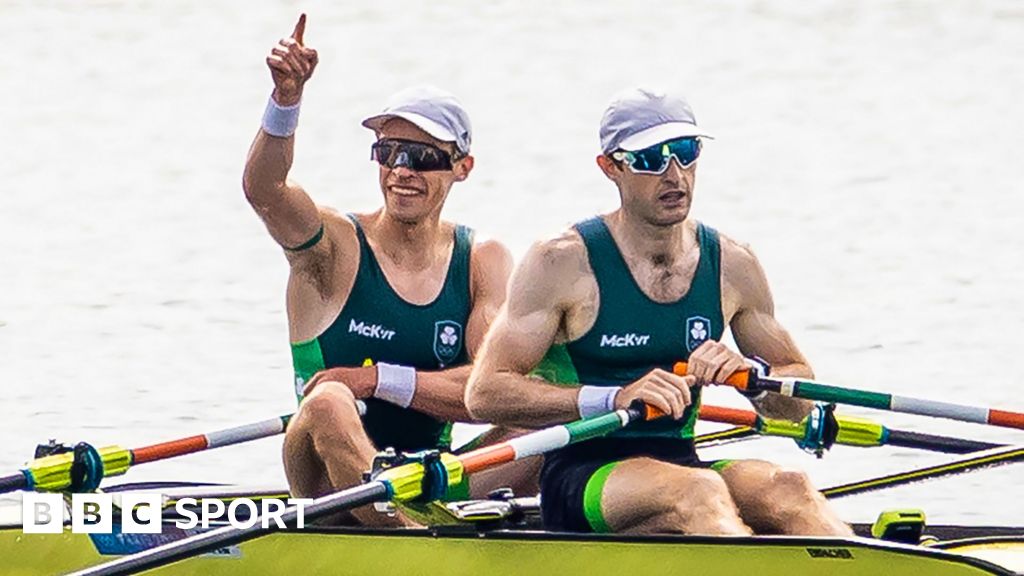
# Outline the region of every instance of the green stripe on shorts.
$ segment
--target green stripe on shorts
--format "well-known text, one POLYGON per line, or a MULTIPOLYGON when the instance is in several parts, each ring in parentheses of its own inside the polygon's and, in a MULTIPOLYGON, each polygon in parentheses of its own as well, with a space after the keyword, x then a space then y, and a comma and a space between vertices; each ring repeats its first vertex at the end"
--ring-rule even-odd
POLYGON ((709 465, 710 469, 718 473, 720 473, 727 467, 736 462, 736 460, 728 459, 722 459, 714 461, 709 465))
POLYGON ((590 526, 597 533, 608 533, 612 532, 604 518, 601 508, 601 500, 604 486, 610 474, 620 462, 611 462, 598 469, 588 480, 584 490, 584 515, 590 526))

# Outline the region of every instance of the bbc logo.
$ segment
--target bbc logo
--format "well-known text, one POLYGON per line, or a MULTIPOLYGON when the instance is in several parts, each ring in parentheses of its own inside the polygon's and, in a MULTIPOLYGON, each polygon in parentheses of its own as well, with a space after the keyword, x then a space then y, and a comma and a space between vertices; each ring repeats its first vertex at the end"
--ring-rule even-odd
MULTIPOLYGON (((22 521, 24 533, 60 534, 65 528, 65 512, 70 513, 72 533, 113 534, 115 514, 120 514, 119 532, 126 534, 160 534, 163 528, 163 496, 158 493, 123 492, 118 494, 118 508, 114 507, 114 497, 108 493, 72 494, 69 510, 62 495, 30 492, 23 495, 22 521)), ((314 501, 310 499, 292 498, 287 499, 263 498, 257 502, 248 498, 233 498, 229 504, 218 498, 199 499, 184 497, 176 500, 172 517, 174 526, 179 529, 209 528, 212 522, 226 520, 229 525, 241 529, 246 529, 258 523, 267 530, 273 525, 278 529, 286 529, 285 514, 290 513, 296 527, 302 529, 305 524, 305 507, 314 501)))
MULTIPOLYGON (((23 494, 22 523, 24 533, 37 534, 60 534, 64 531, 65 501, 63 495, 28 492, 23 494)), ((129 534, 160 534, 162 527, 162 496, 157 493, 124 493, 120 499, 121 532, 129 534)), ((114 515, 113 500, 110 494, 71 494, 70 512, 72 533, 112 533, 114 515)))

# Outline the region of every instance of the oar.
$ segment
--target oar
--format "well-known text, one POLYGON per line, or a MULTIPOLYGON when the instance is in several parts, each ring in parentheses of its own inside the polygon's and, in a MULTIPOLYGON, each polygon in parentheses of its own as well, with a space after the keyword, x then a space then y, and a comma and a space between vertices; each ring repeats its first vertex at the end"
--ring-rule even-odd
POLYGON ((941 464, 835 486, 820 491, 828 498, 843 497, 946 476, 954 475, 974 470, 1024 461, 1024 446, 1004 446, 972 454, 967 457, 941 464))
MULTIPOLYGON (((865 447, 887 445, 961 454, 994 448, 1001 445, 950 437, 890 429, 881 424, 868 419, 836 415, 838 429, 834 442, 839 444, 865 447)), ((764 435, 788 437, 799 440, 805 440, 807 435, 807 422, 794 422, 782 419, 771 419, 765 418, 752 411, 716 406, 702 405, 699 409, 699 417, 704 420, 746 426, 764 435)))
POLYGON ((756 438, 760 436, 758 432, 747 426, 737 426, 728 429, 697 435, 694 439, 695 446, 702 447, 713 447, 756 438))
MULTIPOLYGON (((591 418, 543 429, 503 442, 459 455, 447 454, 386 469, 369 482, 316 499, 304 508, 304 519, 312 520, 372 503, 395 500, 402 502, 415 500, 425 493, 435 494, 448 485, 460 483, 463 474, 470 474, 501 464, 544 453, 618 430, 635 421, 655 418, 662 415, 650 408, 630 408, 591 418)), ((162 566, 193 556, 246 541, 276 530, 276 523, 269 523, 270 528, 262 528, 262 518, 247 528, 223 527, 75 573, 70 576, 113 576, 129 574, 162 566)), ((286 525, 295 525, 299 509, 290 506, 281 517, 286 525)))
POLYGON ((220 447, 238 444, 275 435, 284 431, 291 416, 287 415, 236 427, 132 449, 114 445, 96 449, 89 447, 87 451, 93 453, 90 466, 99 469, 90 471, 90 481, 88 486, 75 486, 72 477, 78 451, 52 455, 34 459, 16 474, 0 477, 0 494, 16 490, 58 491, 71 488, 94 489, 102 478, 124 474, 131 466, 175 457, 220 447))
MULTIPOLYGON (((889 394, 845 388, 809 380, 787 377, 783 378, 761 377, 752 369, 733 374, 727 380, 727 384, 740 390, 753 392, 768 391, 791 397, 824 402, 829 402, 920 415, 944 418, 960 421, 987 424, 1024 430, 1024 413, 899 396, 889 394)), ((686 375, 686 363, 679 362, 674 365, 674 373, 681 375, 686 375)))

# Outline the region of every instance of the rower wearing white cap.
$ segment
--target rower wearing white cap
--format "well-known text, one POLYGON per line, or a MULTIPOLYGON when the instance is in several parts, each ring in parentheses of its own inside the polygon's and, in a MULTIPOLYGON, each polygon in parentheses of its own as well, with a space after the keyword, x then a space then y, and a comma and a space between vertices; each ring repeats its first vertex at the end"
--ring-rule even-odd
MULTIPOLYGON (((383 206, 372 213, 342 215, 318 205, 289 175, 303 89, 317 65, 317 53, 303 42, 306 17, 302 14, 291 37, 281 40, 266 59, 275 85, 260 130, 249 152, 243 182, 246 196, 284 252, 290 265, 287 306, 297 396, 303 401, 288 428, 284 446, 285 471, 294 496, 318 496, 360 483, 378 449, 393 447, 400 452, 449 447, 452 421, 470 421, 463 399, 471 359, 504 299, 512 259, 506 247, 495 241, 475 242, 471 229, 441 219, 441 211, 452 185, 469 177, 475 164, 470 152, 472 133, 469 117, 455 97, 434 87, 413 88, 394 95, 383 112, 362 122, 377 135, 370 152, 378 167, 383 206), (366 415, 359 417, 357 399, 366 405, 366 415)), ((531 480, 528 466, 473 478, 474 495, 500 485, 516 484, 518 471, 526 484, 536 486, 536 461, 531 480)), ((401 522, 364 508, 353 513, 356 522, 377 525, 401 522)), ((465 484, 450 493, 453 498, 468 496, 465 484)))
MULTIPOLYGON (((669 416, 564 448, 546 456, 541 478, 541 508, 546 528, 584 532, 729 534, 774 533, 847 536, 851 532, 804 475, 758 460, 704 462, 697 457, 692 440, 702 384, 715 383, 746 366, 747 359, 718 342, 728 326, 741 352, 779 375, 812 377, 811 368, 785 329, 775 320, 771 292, 757 259, 749 249, 690 217, 697 163, 707 132, 698 125, 689 104, 680 96, 635 88, 619 95, 605 111, 600 128, 601 151, 596 164, 618 189, 622 206, 613 212, 581 222, 557 238, 535 244, 513 274, 507 302, 487 338, 467 390, 467 404, 474 415, 501 424, 538 427, 599 415, 643 401, 669 416), (676 376, 671 368, 677 361, 688 361, 688 375, 676 376)), ((770 394, 750 399, 763 415, 801 420, 812 406, 803 401, 770 394)))

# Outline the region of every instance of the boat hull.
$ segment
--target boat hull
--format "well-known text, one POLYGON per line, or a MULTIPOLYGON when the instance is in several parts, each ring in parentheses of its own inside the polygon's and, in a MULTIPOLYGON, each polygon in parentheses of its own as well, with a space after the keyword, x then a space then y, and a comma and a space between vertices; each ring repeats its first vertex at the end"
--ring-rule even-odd
MULTIPOLYGON (((974 557, 923 547, 895 545, 862 538, 726 537, 657 536, 634 537, 562 534, 515 530, 477 531, 325 529, 308 529, 277 533, 146 573, 157 575, 277 576, 295 572, 323 575, 391 575, 502 576, 537 574, 612 576, 633 573, 648 576, 757 574, 761 575, 826 574, 841 576, 889 574, 926 574, 934 576, 1007 575, 1014 572, 974 557)), ((185 536, 167 531, 159 535, 106 535, 101 538, 67 532, 55 535, 24 534, 20 528, 0 529, 0 573, 11 576, 32 576, 64 573, 117 558, 116 554, 100 554, 100 550, 128 553, 157 545, 160 541, 185 536)), ((1023 550, 1024 539, 1004 538, 1001 545, 1023 550)))

